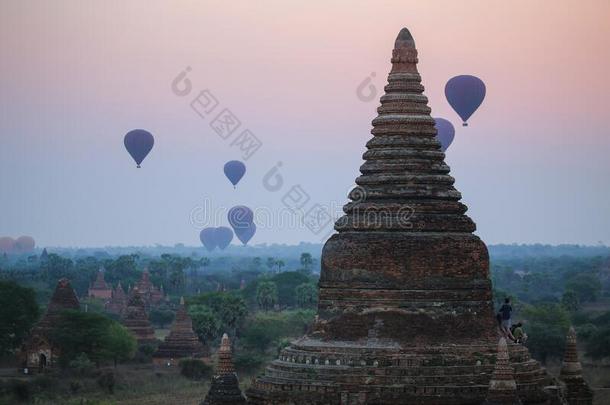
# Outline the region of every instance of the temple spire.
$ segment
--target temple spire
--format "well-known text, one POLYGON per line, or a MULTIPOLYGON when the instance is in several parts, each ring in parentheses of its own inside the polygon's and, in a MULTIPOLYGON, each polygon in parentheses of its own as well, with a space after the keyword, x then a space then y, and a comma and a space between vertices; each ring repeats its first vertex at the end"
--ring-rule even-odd
POLYGON ((489 389, 485 405, 522 405, 517 393, 517 386, 514 377, 514 371, 509 360, 509 354, 506 340, 503 336, 499 341, 498 346, 498 351, 495 365, 492 377, 489 384, 489 389))
POLYGON ((239 385, 232 358, 232 354, 231 343, 227 334, 224 333, 221 340, 221 345, 218 354, 218 365, 213 377, 210 389, 205 399, 200 405, 214 405, 227 404, 237 405, 246 404, 245 398, 241 392, 239 385))
POLYGON ((566 339, 566 345, 565 352, 560 373, 560 378, 566 385, 567 393, 566 398, 569 404, 588 405, 592 404, 593 398, 593 392, 584 379, 582 375, 582 366, 578 358, 577 345, 577 336, 574 328, 570 326, 566 339))

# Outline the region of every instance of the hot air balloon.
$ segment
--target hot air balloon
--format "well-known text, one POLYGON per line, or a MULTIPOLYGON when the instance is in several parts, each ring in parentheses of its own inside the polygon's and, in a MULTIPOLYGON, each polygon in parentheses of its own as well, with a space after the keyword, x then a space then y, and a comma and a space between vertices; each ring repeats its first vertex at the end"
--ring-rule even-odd
POLYGON ((204 228, 200 233, 200 239, 202 243, 206 248, 208 251, 212 251, 217 245, 216 240, 216 229, 212 227, 208 228, 204 228))
POLYGON ((10 254, 14 252, 16 243, 14 239, 10 237, 0 237, 0 253, 3 254, 10 254))
POLYGON ((231 242, 234 236, 233 232, 230 228, 226 227, 216 227, 215 230, 215 239, 216 243, 221 250, 224 250, 231 242))
POLYGON ((435 122, 435 126, 437 130, 437 138, 441 144, 441 149, 444 153, 454 140, 455 130, 451 122, 445 119, 441 118, 434 118, 435 122))
POLYGON ((29 236, 20 236, 15 242, 15 247, 18 252, 24 253, 33 251, 35 246, 35 242, 33 238, 29 236))
POLYGON ((238 229, 242 228, 243 229, 247 228, 249 225, 253 223, 253 213, 251 209, 245 206, 234 206, 229 210, 228 215, 228 221, 231 226, 236 234, 238 229))
POLYGON ((138 168, 144 159, 152 149, 154 142, 152 134, 147 131, 140 129, 136 129, 127 133, 124 138, 124 144, 127 150, 136 163, 138 168))
POLYGON ((249 241, 254 235, 256 231, 256 226, 254 223, 250 223, 247 227, 238 228, 234 231, 239 240, 245 245, 249 242, 249 241))
POLYGON ((244 175, 246 171, 246 167, 244 163, 240 161, 235 160, 227 162, 224 166, 224 172, 226 176, 235 187, 244 175))
POLYGON ((467 121, 482 103, 485 97, 486 91, 486 87, 482 80, 474 76, 468 75, 461 75, 452 78, 448 81, 445 87, 445 94, 449 103, 461 118, 463 122, 463 126, 468 126, 467 121))

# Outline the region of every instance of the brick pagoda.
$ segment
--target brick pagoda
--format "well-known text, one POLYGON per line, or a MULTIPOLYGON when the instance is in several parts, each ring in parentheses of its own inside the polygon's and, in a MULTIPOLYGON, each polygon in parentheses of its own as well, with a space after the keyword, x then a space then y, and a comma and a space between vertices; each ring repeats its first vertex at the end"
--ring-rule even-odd
POLYGON ((35 325, 21 351, 23 357, 24 367, 29 369, 30 372, 37 371, 42 371, 47 368, 55 366, 60 354, 58 349, 51 344, 49 337, 51 331, 58 321, 63 310, 79 310, 80 306, 79 301, 68 279, 63 278, 58 281, 56 288, 47 308, 46 312, 40 321, 35 325))
POLYGON ((176 314, 175 320, 172 326, 170 333, 159 346, 157 351, 153 357, 155 362, 161 364, 177 365, 180 359, 189 358, 201 359, 208 354, 206 349, 192 329, 192 321, 186 310, 184 299, 181 297, 180 305, 176 314))
POLYGON ((131 296, 123 317, 122 323, 135 337, 138 345, 151 344, 156 343, 156 339, 154 334, 154 330, 149 321, 141 295, 137 291, 134 287, 134 292, 131 296))
POLYGON ((566 398, 569 405, 591 405, 593 402, 593 392, 584 379, 582 375, 582 366, 578 358, 577 345, 577 338, 575 330, 571 326, 566 339, 566 347, 561 369, 560 374, 560 379, 566 384, 566 398))
POLYGON ((235 405, 246 404, 246 400, 240 389, 232 358, 231 344, 226 332, 222 337, 220 349, 218 355, 218 362, 216 370, 212 380, 210 389, 205 399, 200 405, 235 405))
POLYGON ((111 286, 105 281, 104 277, 104 273, 103 269, 99 269, 97 273, 96 279, 90 287, 89 286, 88 295, 89 297, 101 299, 106 301, 110 299, 113 291, 111 286))
POLYGON ((122 286, 120 280, 117 285, 114 289, 112 293, 111 298, 106 304, 105 309, 107 312, 121 316, 126 309, 127 308, 128 298, 122 286))
MULTIPOLYGON (((467 207, 460 202, 461 194, 455 189, 436 136, 435 126, 417 67, 418 55, 413 38, 407 29, 401 29, 391 57, 392 67, 377 116, 373 121, 372 138, 367 144, 360 175, 344 209, 345 215, 334 225, 337 232, 326 243, 322 252, 318 317, 310 334, 292 343, 267 368, 246 393, 252 404, 480 404, 485 400, 497 357, 498 335, 492 301, 488 251, 485 244, 474 234, 475 224, 466 214, 467 207)), ((547 376, 524 346, 510 344, 508 350, 518 395, 523 404, 543 404, 549 396, 543 391, 547 376)))

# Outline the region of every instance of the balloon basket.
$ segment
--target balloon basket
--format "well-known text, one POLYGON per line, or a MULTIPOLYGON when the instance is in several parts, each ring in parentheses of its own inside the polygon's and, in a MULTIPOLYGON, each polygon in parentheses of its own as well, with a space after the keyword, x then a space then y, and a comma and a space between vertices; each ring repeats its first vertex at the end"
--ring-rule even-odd
POLYGON ((465 127, 469 126, 468 125, 468 123, 467 122, 463 122, 462 126, 465 127))

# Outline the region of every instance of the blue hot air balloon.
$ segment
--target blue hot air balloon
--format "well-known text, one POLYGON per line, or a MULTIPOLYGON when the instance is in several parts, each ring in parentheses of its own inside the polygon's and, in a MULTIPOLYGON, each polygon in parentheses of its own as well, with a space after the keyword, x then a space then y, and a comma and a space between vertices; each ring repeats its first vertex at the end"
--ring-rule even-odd
POLYGON ((212 228, 204 228, 200 233, 200 239, 202 243, 206 248, 208 251, 212 251, 217 245, 216 238, 216 228, 210 227, 212 228))
POLYGON ((441 149, 444 153, 454 140, 455 132, 454 127, 451 122, 445 119, 441 118, 434 118, 435 122, 435 126, 437 130, 437 138, 441 144, 441 149))
POLYGON ((136 129, 127 133, 124 138, 124 145, 129 153, 135 161, 138 168, 144 159, 152 149, 154 142, 152 134, 147 131, 140 129, 136 129))
POLYGON ((245 206, 234 206, 229 210, 228 215, 228 221, 231 226, 236 234, 238 234, 238 229, 245 229, 249 227, 249 225, 253 223, 253 211, 249 208, 245 206))
POLYGON ((445 87, 445 94, 449 103, 461 118, 463 122, 463 126, 468 126, 467 121, 482 103, 485 97, 486 91, 486 87, 482 80, 474 76, 468 75, 461 75, 452 78, 448 81, 445 87))
POLYGON ((233 232, 230 228, 226 227, 216 227, 215 230, 215 241, 218 247, 223 250, 230 244, 234 236, 233 232))
POLYGON ((245 245, 249 242, 249 241, 254 235, 256 231, 256 226, 254 223, 250 223, 247 227, 244 227, 235 229, 235 233, 239 240, 245 245))
POLYGON ((224 166, 224 172, 226 176, 235 187, 244 175, 246 171, 246 167, 244 163, 240 161, 234 160, 227 162, 224 166))

